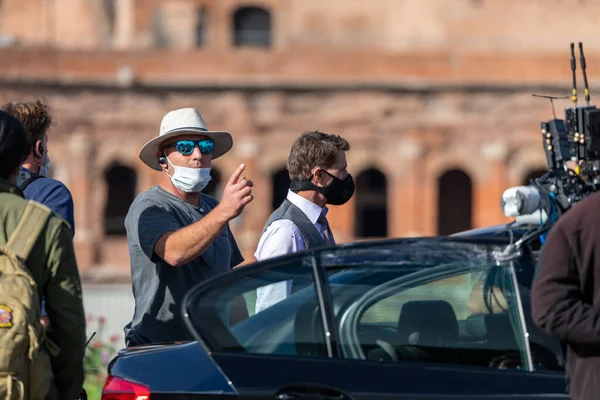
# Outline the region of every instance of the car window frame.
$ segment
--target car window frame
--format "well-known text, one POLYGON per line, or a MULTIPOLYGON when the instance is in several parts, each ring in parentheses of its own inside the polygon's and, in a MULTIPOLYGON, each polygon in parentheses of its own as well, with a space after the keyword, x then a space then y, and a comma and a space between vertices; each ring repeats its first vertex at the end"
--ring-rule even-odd
MULTIPOLYGON (((340 325, 349 330, 342 333, 342 337, 349 336, 344 339, 344 343, 352 352, 352 357, 347 357, 344 359, 367 359, 360 345, 356 346, 349 344, 354 341, 358 342, 358 331, 361 319, 369 308, 381 301, 397 294, 401 292, 400 288, 396 285, 396 281, 406 278, 402 276, 370 289, 359 298, 359 302, 354 302, 348 309, 344 311, 344 315, 339 316, 340 320, 340 325), (377 293, 372 298, 365 298, 371 292, 377 293)), ((434 282, 440 279, 452 278, 457 275, 444 273, 428 275, 424 272, 429 272, 433 269, 443 271, 449 264, 442 264, 431 268, 424 268, 420 270, 421 276, 415 278, 420 285, 404 289, 410 289, 421 286, 422 280, 428 280, 428 283, 434 282)), ((453 271, 463 273, 472 270, 472 267, 464 266, 453 271)), ((411 283, 410 281, 404 283, 411 283)))
MULTIPOLYGON (((378 302, 393 295, 397 294, 398 288, 390 282, 389 287, 378 286, 369 290, 380 292, 372 298, 366 298, 360 303, 353 303, 349 309, 345 310, 343 315, 338 315, 340 332, 339 331, 341 345, 348 351, 350 351, 350 358, 347 354, 343 355, 344 359, 350 361, 368 361, 361 347, 353 345, 352 343, 358 343, 358 331, 355 330, 359 328, 361 318, 369 308, 378 302)), ((517 325, 513 327, 517 342, 522 352, 524 366, 523 371, 534 371, 531 350, 527 334, 527 328, 523 311, 521 295, 516 278, 513 260, 504 265, 496 265, 506 270, 507 275, 507 279, 510 279, 512 295, 516 297, 514 308, 512 312, 517 319, 516 323, 517 325)), ((422 278, 416 279, 431 279, 432 282, 438 279, 444 279, 456 276, 456 273, 467 273, 474 268, 465 266, 455 268, 452 274, 441 273, 428 276, 424 273, 422 278)), ((442 271, 445 267, 443 264, 432 268, 442 271)), ((422 273, 428 270, 423 268, 422 273)), ((363 296, 369 295, 367 291, 363 296)), ((476 366, 470 366, 474 368, 481 368, 476 366)), ((389 361, 395 363, 400 361, 389 361)), ((480 270, 484 273, 484 268, 480 270)))
MULTIPOLYGON (((331 265, 324 262, 323 257, 329 252, 339 252, 352 247, 352 243, 347 245, 330 246, 312 250, 308 250, 274 258, 238 268, 200 283, 191 288, 184 296, 181 307, 184 323, 192 335, 209 355, 213 353, 232 353, 212 344, 221 342, 224 337, 237 343, 227 326, 220 327, 223 332, 219 333, 220 336, 218 340, 213 330, 199 330, 194 327, 187 309, 188 304, 193 296, 199 296, 214 289, 219 286, 230 284, 241 278, 297 261, 302 264, 311 266, 316 295, 320 309, 320 314, 323 324, 322 329, 327 351, 327 358, 343 360, 347 362, 370 362, 369 360, 353 359, 345 359, 342 354, 337 323, 334 316, 333 301, 328 276, 328 271, 354 267, 350 265, 346 266, 340 264, 331 265)), ((519 333, 524 343, 527 361, 527 368, 521 371, 533 372, 531 351, 527 337, 526 324, 524 316, 518 282, 516 276, 513 262, 509 261, 505 267, 510 269, 519 310, 518 316, 521 328, 519 333)), ((483 246, 491 254, 494 248, 504 241, 492 240, 485 238, 430 238, 418 238, 396 239, 394 243, 399 245, 417 240, 430 240, 432 244, 440 241, 473 246, 483 246)), ((274 354, 257 354, 238 351, 243 354, 276 357, 280 355, 274 354)), ((371 246, 377 246, 377 241, 372 241, 371 246)))
POLYGON ((535 371, 529 338, 527 324, 524 312, 522 297, 520 290, 520 286, 516 274, 515 263, 515 259, 509 260, 509 270, 512 280, 512 282, 516 297, 516 302, 519 320, 521 334, 519 339, 521 340, 524 346, 527 359, 527 365, 524 370, 528 372, 533 372, 535 371))
MULTIPOLYGON (((331 295, 326 286, 327 280, 325 272, 320 266, 313 251, 304 251, 296 253, 277 257, 247 266, 237 268, 229 272, 199 283, 190 289, 183 298, 181 308, 184 324, 194 339, 199 342, 207 353, 230 352, 232 351, 223 351, 223 346, 213 345, 225 340, 229 342, 239 344, 227 326, 223 325, 221 320, 217 322, 219 340, 213 330, 201 330, 196 328, 188 311, 188 307, 193 297, 200 296, 209 292, 219 286, 231 284, 240 279, 260 272, 277 268, 297 261, 303 265, 310 266, 312 272, 311 276, 315 286, 315 292, 320 310, 319 310, 324 329, 323 334, 328 354, 327 358, 336 358, 339 354, 339 346, 336 339, 337 335, 336 331, 331 329, 325 330, 325 327, 332 327, 333 315, 329 319, 328 315, 333 309, 325 304, 331 301, 331 295)), ((239 353, 246 353, 243 349, 239 353)), ((270 356, 272 354, 260 354, 270 356)))
POLYGON ((533 351, 531 347, 531 341, 535 342, 539 345, 543 346, 546 350, 551 351, 556 358, 557 366, 562 367, 562 370, 542 369, 538 369, 533 365, 534 372, 543 373, 555 373, 559 372, 564 374, 566 370, 566 357, 563 345, 560 341, 548 335, 534 324, 531 310, 523 305, 524 299, 528 299, 529 304, 531 301, 531 284, 535 277, 535 272, 539 255, 539 251, 533 250, 529 247, 523 247, 520 256, 514 260, 515 276, 518 284, 517 288, 519 291, 519 299, 522 305, 523 315, 525 322, 524 328, 527 334, 528 343, 533 362, 533 351), (532 268, 532 276, 526 278, 521 277, 516 271, 518 269, 527 269, 532 268), (535 337, 536 335, 545 337, 546 343, 538 342, 531 338, 531 331, 535 337), (550 342, 554 342, 556 347, 552 347, 550 342), (527 293, 522 293, 523 289, 527 293))

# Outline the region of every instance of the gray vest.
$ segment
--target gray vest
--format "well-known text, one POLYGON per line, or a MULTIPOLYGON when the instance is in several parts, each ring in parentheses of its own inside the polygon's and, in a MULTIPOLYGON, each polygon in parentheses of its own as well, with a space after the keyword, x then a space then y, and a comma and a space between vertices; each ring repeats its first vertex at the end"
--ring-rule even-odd
POLYGON ((263 229, 263 233, 265 232, 269 225, 278 220, 284 219, 291 220, 298 228, 303 237, 306 249, 314 249, 314 248, 327 245, 327 244, 315 226, 313 225, 304 212, 288 200, 286 198, 281 206, 273 212, 267 221, 263 229))

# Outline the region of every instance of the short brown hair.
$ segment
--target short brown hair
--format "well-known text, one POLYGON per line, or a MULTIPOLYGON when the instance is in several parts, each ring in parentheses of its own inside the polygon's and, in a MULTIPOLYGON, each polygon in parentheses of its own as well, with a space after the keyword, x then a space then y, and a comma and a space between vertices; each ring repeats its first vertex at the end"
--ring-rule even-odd
POLYGON ((295 181, 305 181, 311 179, 312 175, 312 171, 315 167, 328 168, 334 164, 339 151, 350 151, 350 145, 348 141, 338 135, 324 133, 316 130, 303 132, 299 138, 293 143, 287 164, 290 180, 295 181))
POLYGON ((17 118, 23 125, 25 132, 28 146, 34 150, 37 140, 42 140, 45 134, 51 126, 53 122, 53 118, 50 113, 50 109, 43 99, 34 99, 36 100, 19 103, 14 103, 10 102, 2 106, 1 109, 17 118))

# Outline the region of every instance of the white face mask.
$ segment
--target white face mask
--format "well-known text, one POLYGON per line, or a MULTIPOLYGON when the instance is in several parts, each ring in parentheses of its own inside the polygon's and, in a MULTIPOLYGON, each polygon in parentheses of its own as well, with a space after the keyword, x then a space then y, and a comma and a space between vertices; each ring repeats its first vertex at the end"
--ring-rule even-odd
POLYGON ((45 162, 43 166, 41 165, 40 164, 39 175, 44 176, 46 176, 48 172, 50 165, 50 159, 47 153, 46 152, 45 158, 45 162))
POLYGON ((168 162, 173 166, 175 171, 172 176, 167 172, 174 186, 183 191, 189 193, 201 192, 208 184, 212 179, 210 175, 211 168, 190 168, 173 165, 167 157, 168 162))

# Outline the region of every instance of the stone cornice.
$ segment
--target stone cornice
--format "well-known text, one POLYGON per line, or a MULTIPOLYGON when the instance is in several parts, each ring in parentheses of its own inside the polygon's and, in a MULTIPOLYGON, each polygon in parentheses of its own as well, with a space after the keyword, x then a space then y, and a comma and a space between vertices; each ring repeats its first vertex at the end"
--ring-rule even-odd
MULTIPOLYGON (((412 53, 373 51, 368 53, 352 50, 310 49, 273 51, 257 50, 223 51, 204 50, 192 51, 132 51, 128 52, 59 50, 47 48, 18 47, 0 50, 0 83, 26 83, 66 85, 91 85, 127 88, 131 87, 208 88, 336 88, 362 88, 436 91, 457 88, 504 88, 539 87, 568 89, 571 81, 568 54, 471 53, 430 52, 412 53), (119 81, 118 77, 125 69, 129 72, 125 81, 119 81)), ((586 54, 590 84, 593 90, 600 78, 600 53, 586 54)))

